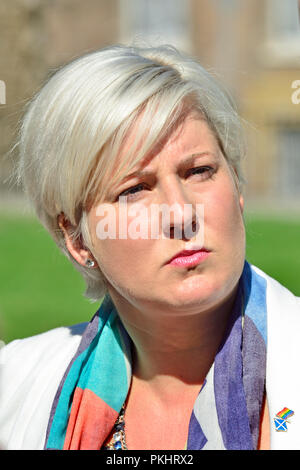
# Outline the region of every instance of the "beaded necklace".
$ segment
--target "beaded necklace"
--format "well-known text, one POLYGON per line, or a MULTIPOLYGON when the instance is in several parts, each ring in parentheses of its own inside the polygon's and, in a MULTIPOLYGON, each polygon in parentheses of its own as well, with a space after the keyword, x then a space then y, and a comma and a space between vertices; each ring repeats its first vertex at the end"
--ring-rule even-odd
POLYGON ((122 408, 113 428, 113 435, 110 441, 104 446, 104 450, 127 450, 127 447, 125 437, 125 421, 124 417, 125 411, 125 404, 123 404, 122 408))

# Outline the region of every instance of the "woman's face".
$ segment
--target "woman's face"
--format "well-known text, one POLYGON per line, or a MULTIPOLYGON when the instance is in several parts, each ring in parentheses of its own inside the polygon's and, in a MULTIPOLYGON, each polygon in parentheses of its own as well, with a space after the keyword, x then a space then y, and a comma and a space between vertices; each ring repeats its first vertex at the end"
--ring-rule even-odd
POLYGON ((175 131, 159 151, 145 165, 140 164, 133 170, 144 172, 130 177, 108 190, 104 206, 95 205, 89 213, 88 220, 93 247, 92 252, 108 282, 110 292, 139 309, 145 306, 158 306, 174 313, 193 312, 218 306, 230 295, 236 286, 243 269, 245 254, 245 232, 242 214, 243 200, 237 188, 234 177, 213 133, 203 119, 192 114, 175 131), (105 240, 99 231, 109 212, 101 212, 101 208, 109 209, 110 217, 115 216, 116 228, 116 239, 112 233, 105 240), (198 249, 200 244, 207 253, 196 253, 194 263, 189 263, 185 253, 176 264, 169 260, 183 250, 198 249), (137 240, 134 229, 140 229, 134 210, 138 208, 139 222, 150 229, 145 237, 137 240), (165 218, 157 216, 157 208, 163 204, 178 209, 165 218), (203 216, 198 221, 198 233, 193 223, 195 212, 203 216), (123 222, 121 233, 118 227, 123 222), (156 229, 151 235, 151 226, 156 229))

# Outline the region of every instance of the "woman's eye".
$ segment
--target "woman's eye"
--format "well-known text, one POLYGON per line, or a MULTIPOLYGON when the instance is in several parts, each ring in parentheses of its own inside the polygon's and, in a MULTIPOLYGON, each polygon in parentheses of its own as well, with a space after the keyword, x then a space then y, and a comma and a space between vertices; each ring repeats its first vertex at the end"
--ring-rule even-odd
MULTIPOLYGON (((195 176, 196 176, 202 180, 203 179, 207 179, 212 177, 215 172, 214 168, 210 166, 200 166, 202 167, 197 167, 189 169, 186 174, 186 177, 195 176)), ((126 199, 127 200, 133 200, 138 197, 139 193, 147 189, 146 185, 144 183, 140 183, 127 189, 122 192, 118 195, 117 200, 120 200, 121 197, 126 199)))
POLYGON ((192 175, 192 176, 195 175, 201 176, 203 178, 208 178, 212 176, 214 172, 214 168, 210 166, 203 166, 199 167, 191 168, 190 171, 189 169, 186 176, 188 177, 192 175))
POLYGON ((141 183, 132 187, 131 187, 119 194, 118 199, 120 199, 120 197, 124 197, 128 200, 129 199, 133 199, 137 193, 138 193, 145 189, 145 187, 143 183, 141 183))

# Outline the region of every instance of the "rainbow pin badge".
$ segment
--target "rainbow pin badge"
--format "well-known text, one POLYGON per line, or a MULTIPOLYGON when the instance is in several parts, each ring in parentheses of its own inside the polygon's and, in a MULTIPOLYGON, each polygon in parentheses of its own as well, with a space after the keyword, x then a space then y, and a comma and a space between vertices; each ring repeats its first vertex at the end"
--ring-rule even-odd
POLYGON ((291 422, 287 420, 294 415, 294 411, 290 409, 285 407, 275 415, 274 422, 276 431, 281 432, 288 432, 287 423, 291 422))

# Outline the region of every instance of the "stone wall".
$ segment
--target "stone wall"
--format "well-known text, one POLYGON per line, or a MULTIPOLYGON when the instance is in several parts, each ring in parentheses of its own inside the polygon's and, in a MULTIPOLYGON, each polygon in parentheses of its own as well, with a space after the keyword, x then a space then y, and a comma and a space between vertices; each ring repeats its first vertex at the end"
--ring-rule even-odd
POLYGON ((10 151, 16 141, 19 122, 26 103, 40 86, 52 70, 79 55, 90 50, 100 48, 118 40, 118 0, 1 0, 0 5, 0 80, 6 84, 6 104, 0 104, 0 190, 11 189, 11 175, 16 153, 10 151))

